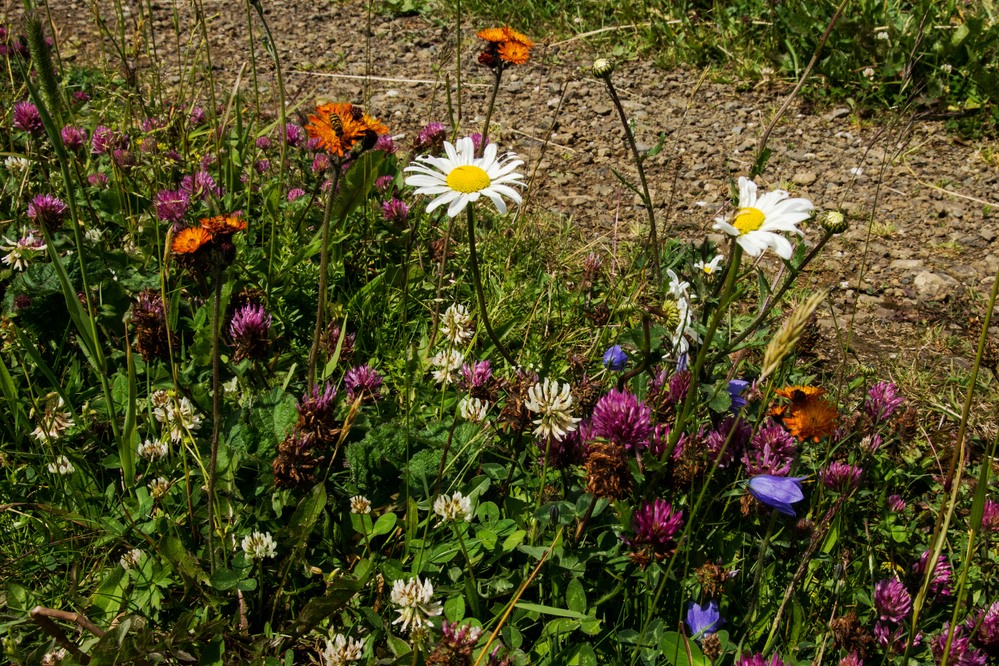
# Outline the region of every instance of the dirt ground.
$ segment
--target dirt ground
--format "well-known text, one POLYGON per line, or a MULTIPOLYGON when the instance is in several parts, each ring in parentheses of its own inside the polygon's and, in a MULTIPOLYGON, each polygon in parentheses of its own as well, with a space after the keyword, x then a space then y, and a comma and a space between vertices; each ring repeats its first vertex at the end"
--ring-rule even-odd
MULTIPOLYGON (((851 228, 830 242, 808 279, 833 287, 830 303, 841 326, 856 306, 855 359, 892 372, 934 370, 946 374, 969 366, 967 340, 979 330, 971 320, 984 314, 984 303, 999 265, 999 154, 990 146, 964 142, 936 122, 921 120, 910 111, 885 111, 863 122, 847 108, 823 107, 796 101, 770 137, 771 162, 760 182, 763 188, 784 187, 826 209, 841 208, 850 215, 851 228)), ((588 74, 589 65, 607 44, 606 33, 560 42, 532 33, 539 44, 529 64, 506 73, 492 121, 491 139, 524 156, 534 181, 526 212, 548 214, 578 226, 588 246, 611 248, 614 237, 644 231, 645 215, 635 196, 616 181, 612 168, 634 175, 619 120, 603 85, 588 74)), ((299 0, 263 0, 264 8, 281 59, 290 103, 307 109, 316 98, 360 102, 389 125, 398 145, 407 147, 424 122, 447 119, 444 76, 454 77, 455 22, 373 14, 368 32, 367 5, 357 0, 336 3, 299 0)), ((728 197, 730 180, 749 171, 761 132, 792 87, 787 81, 747 82, 727 80, 723 72, 661 71, 641 59, 619 62, 613 78, 642 147, 654 146, 659 132, 666 132, 665 150, 646 162, 664 234, 694 239, 705 235, 728 197)), ((151 24, 160 61, 139 55, 139 68, 158 66, 171 85, 180 82, 178 60, 189 59, 202 45, 187 4, 156 0, 124 6, 126 34, 151 24)), ((244 85, 250 80, 250 41, 245 3, 203 0, 214 72, 221 88, 229 89, 242 67, 244 85)), ((50 2, 63 56, 77 63, 121 63, 96 33, 93 9, 84 0, 50 2)), ((481 130, 491 83, 490 71, 475 64, 480 45, 468 20, 462 27, 462 125, 469 132, 481 130)), ((261 22, 252 17, 261 89, 273 92, 273 68, 260 43, 261 22)), ((823 338, 832 341, 834 316, 827 307, 820 318, 823 338)), ((113 6, 109 0, 97 0, 101 17, 115 30, 113 6)), ((814 223, 806 232, 805 242, 815 243, 821 232, 814 223)), ((530 26, 513 26, 530 34, 530 26)))

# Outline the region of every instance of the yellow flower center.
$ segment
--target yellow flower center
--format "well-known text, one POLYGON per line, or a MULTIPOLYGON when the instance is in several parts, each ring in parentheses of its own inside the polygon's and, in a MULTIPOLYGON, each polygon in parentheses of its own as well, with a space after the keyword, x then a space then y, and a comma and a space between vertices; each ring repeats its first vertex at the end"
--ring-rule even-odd
POLYGON ((745 234, 759 229, 765 223, 765 216, 763 212, 756 208, 741 208, 738 212, 733 223, 734 227, 739 230, 740 234, 745 234))
POLYGON ((456 167, 449 172, 446 178, 447 185, 453 190, 464 193, 469 193, 478 192, 484 189, 490 185, 491 180, 486 171, 477 166, 469 165, 464 165, 456 167))

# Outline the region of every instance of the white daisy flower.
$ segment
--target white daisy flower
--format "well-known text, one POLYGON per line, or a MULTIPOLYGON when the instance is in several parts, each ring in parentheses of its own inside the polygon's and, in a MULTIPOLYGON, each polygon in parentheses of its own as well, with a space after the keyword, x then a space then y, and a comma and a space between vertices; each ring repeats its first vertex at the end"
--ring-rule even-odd
POLYGON ((694 268, 702 271, 707 275, 713 275, 719 270, 724 259, 724 255, 716 255, 711 261, 706 263, 700 259, 694 263, 694 268))
POLYGON ((434 589, 429 579, 422 583, 418 576, 407 581, 399 580, 394 581, 391 597, 392 602, 400 606, 398 610, 399 616, 393 623, 398 625, 401 621, 403 631, 433 626, 428 618, 440 615, 442 611, 441 603, 432 600, 434 589))
POLYGON ((789 232, 804 235, 795 225, 810 217, 814 205, 804 198, 790 198, 785 190, 776 190, 758 197, 756 183, 744 177, 739 177, 739 207, 730 223, 723 218, 717 218, 713 227, 734 237, 748 256, 759 257, 769 246, 783 259, 790 260, 793 250, 791 243, 777 232, 789 232))
POLYGON ((453 496, 441 495, 435 500, 433 507, 434 512, 441 517, 441 522, 452 521, 470 521, 472 515, 470 498, 463 496, 459 490, 453 496))
POLYGON ((560 386, 558 381, 546 379, 542 382, 538 382, 528 390, 528 400, 524 403, 527 409, 541 416, 532 422, 538 426, 533 432, 538 439, 543 439, 550 436, 558 441, 562 441, 568 432, 576 430, 580 418, 572 417, 570 412, 573 400, 570 386, 567 382, 560 386))
POLYGON ((274 558, 276 555, 276 544, 270 533, 264 532, 254 531, 252 535, 245 536, 241 543, 242 549, 251 560, 267 558, 274 558))
POLYGON ((444 146, 447 157, 421 156, 404 171, 415 173, 405 179, 406 185, 418 188, 414 194, 435 196, 426 209, 428 213, 447 203, 447 215, 454 218, 470 203, 476 202, 483 194, 492 201, 501 215, 508 211, 503 196, 519 204, 522 200, 520 195, 511 185, 522 186, 522 175, 514 170, 524 163, 513 153, 507 153, 504 157, 497 159, 497 145, 492 143, 486 145, 482 158, 476 158, 473 140, 467 137, 458 140, 455 146, 445 140, 444 146))

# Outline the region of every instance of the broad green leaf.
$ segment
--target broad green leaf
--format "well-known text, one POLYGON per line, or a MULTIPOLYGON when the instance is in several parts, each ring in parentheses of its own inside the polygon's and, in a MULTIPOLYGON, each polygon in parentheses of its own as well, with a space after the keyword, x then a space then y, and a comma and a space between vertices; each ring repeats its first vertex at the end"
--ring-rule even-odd
POLYGON ((567 608, 571 611, 585 615, 587 608, 587 602, 584 588, 581 582, 576 578, 571 578, 567 586, 565 596, 567 608))

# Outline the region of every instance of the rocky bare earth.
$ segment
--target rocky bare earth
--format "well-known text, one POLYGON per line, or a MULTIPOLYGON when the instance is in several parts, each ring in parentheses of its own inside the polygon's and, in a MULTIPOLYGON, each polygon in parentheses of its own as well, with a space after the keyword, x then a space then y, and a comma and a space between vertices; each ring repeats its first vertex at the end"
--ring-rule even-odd
MULTIPOLYGON (((783 186, 825 208, 840 208, 850 213, 851 230, 831 241, 807 281, 834 287, 830 302, 842 327, 856 307, 856 331, 851 345, 858 361, 879 363, 896 357, 905 364, 967 363, 966 351, 946 340, 966 336, 970 317, 983 314, 983 303, 999 265, 999 156, 992 147, 961 141, 937 122, 921 120, 910 111, 884 111, 863 122, 847 108, 823 107, 796 101, 769 138, 773 155, 761 182, 764 187, 783 186)), ((645 216, 635 197, 614 178, 612 168, 633 175, 619 120, 603 86, 587 74, 588 65, 607 45, 605 34, 560 42, 533 33, 539 45, 530 64, 506 73, 493 119, 492 139, 524 155, 534 178, 525 213, 558 216, 585 230, 589 244, 610 249, 615 238, 644 232, 645 216)), ((262 0, 282 63, 290 104, 305 109, 317 98, 366 102, 371 112, 386 121, 403 146, 427 120, 446 120, 445 74, 454 82, 455 21, 372 15, 369 34, 366 3, 262 0)), ((614 79, 641 146, 652 147, 661 131, 666 133, 665 149, 647 163, 664 233, 694 239, 704 235, 728 198, 730 179, 748 173, 762 130, 790 90, 788 83, 727 81, 722 72, 661 71, 638 59, 618 63, 614 79)), ((156 39, 157 62, 146 45, 132 59, 142 81, 155 66, 171 86, 180 86, 183 69, 202 46, 189 5, 161 0, 149 6, 136 2, 125 7, 124 23, 128 37, 151 26, 156 39)), ((250 40, 244 3, 202 0, 218 89, 229 91, 241 69, 244 88, 250 81, 250 40)), ((122 65, 100 36, 87 1, 67 0, 51 8, 64 56, 80 63, 122 65)), ((462 126, 469 131, 480 131, 492 76, 474 61, 480 46, 466 17, 461 42, 463 69, 462 126)), ((259 83, 273 109, 274 71, 260 43, 261 23, 253 16, 259 83)), ((834 316, 827 308, 820 319, 826 340, 834 337, 834 316)), ((118 25, 107 1, 98 9, 113 33, 118 25)), ((197 77, 196 96, 206 99, 205 77, 197 77)), ((805 237, 811 243, 821 234, 814 224, 805 237)))

